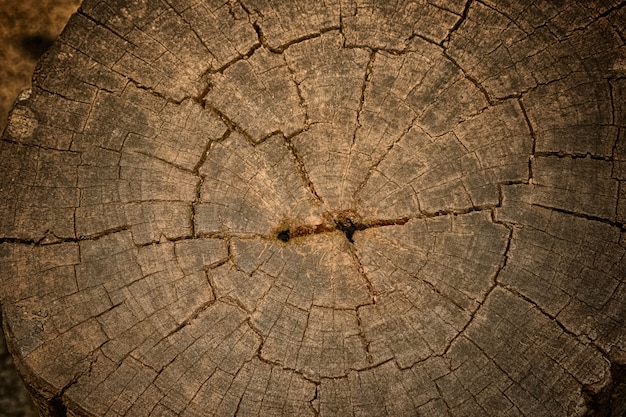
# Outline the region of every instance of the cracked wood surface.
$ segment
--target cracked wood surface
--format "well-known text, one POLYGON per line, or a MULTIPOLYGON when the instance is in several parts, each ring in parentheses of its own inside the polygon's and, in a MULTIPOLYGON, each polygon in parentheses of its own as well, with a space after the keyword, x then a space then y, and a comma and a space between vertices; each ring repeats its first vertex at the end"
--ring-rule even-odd
POLYGON ((35 72, 32 91, 16 101, 1 142, 0 250, 3 320, 9 346, 43 416, 307 416, 621 416, 626 410, 626 10, 619 1, 558 3, 478 0, 373 2, 344 0, 318 2, 171 0, 110 1, 86 0, 35 72))

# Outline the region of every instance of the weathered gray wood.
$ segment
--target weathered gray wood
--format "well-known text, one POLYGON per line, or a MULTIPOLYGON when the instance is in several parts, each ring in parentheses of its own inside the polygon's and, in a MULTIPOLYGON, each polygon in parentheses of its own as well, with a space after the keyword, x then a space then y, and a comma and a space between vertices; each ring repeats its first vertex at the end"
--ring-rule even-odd
POLYGON ((625 7, 619 2, 420 1, 374 2, 339 0, 329 2, 168 0, 86 1, 36 70, 32 91, 17 100, 0 143, 0 216, 1 297, 7 342, 43 416, 279 416, 621 416, 626 410, 626 95, 625 7))

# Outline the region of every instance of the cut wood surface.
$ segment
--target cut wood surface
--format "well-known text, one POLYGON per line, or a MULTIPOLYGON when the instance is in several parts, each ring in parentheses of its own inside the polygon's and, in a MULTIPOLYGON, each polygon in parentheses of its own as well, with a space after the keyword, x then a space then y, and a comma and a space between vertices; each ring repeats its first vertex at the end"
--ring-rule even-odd
POLYGON ((86 0, 35 71, 32 89, 16 101, 0 143, 0 291, 7 342, 43 416, 621 416, 626 409, 626 7, 620 1, 320 1, 86 0))

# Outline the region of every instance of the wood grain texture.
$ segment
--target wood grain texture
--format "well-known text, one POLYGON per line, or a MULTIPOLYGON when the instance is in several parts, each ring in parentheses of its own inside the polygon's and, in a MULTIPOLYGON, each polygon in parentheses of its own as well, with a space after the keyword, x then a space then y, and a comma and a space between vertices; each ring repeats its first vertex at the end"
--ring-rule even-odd
POLYGON ((32 91, 16 101, 0 143, 1 199, 0 256, 3 318, 9 346, 43 416, 621 416, 626 410, 626 78, 625 9, 619 2, 406 1, 386 2, 339 0, 327 2, 168 0, 106 1, 86 0, 35 72, 32 91))

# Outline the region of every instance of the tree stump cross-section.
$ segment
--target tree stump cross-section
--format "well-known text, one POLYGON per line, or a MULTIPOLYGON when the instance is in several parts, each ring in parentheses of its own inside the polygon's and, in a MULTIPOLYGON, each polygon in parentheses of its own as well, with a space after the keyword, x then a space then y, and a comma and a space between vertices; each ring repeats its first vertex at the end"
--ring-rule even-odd
POLYGON ((2 319, 9 347, 42 416, 619 416, 626 411, 626 8, 619 1, 521 2, 483 0, 290 2, 285 0, 86 0, 35 71, 32 89, 18 97, 1 140, 0 247, 2 319))

